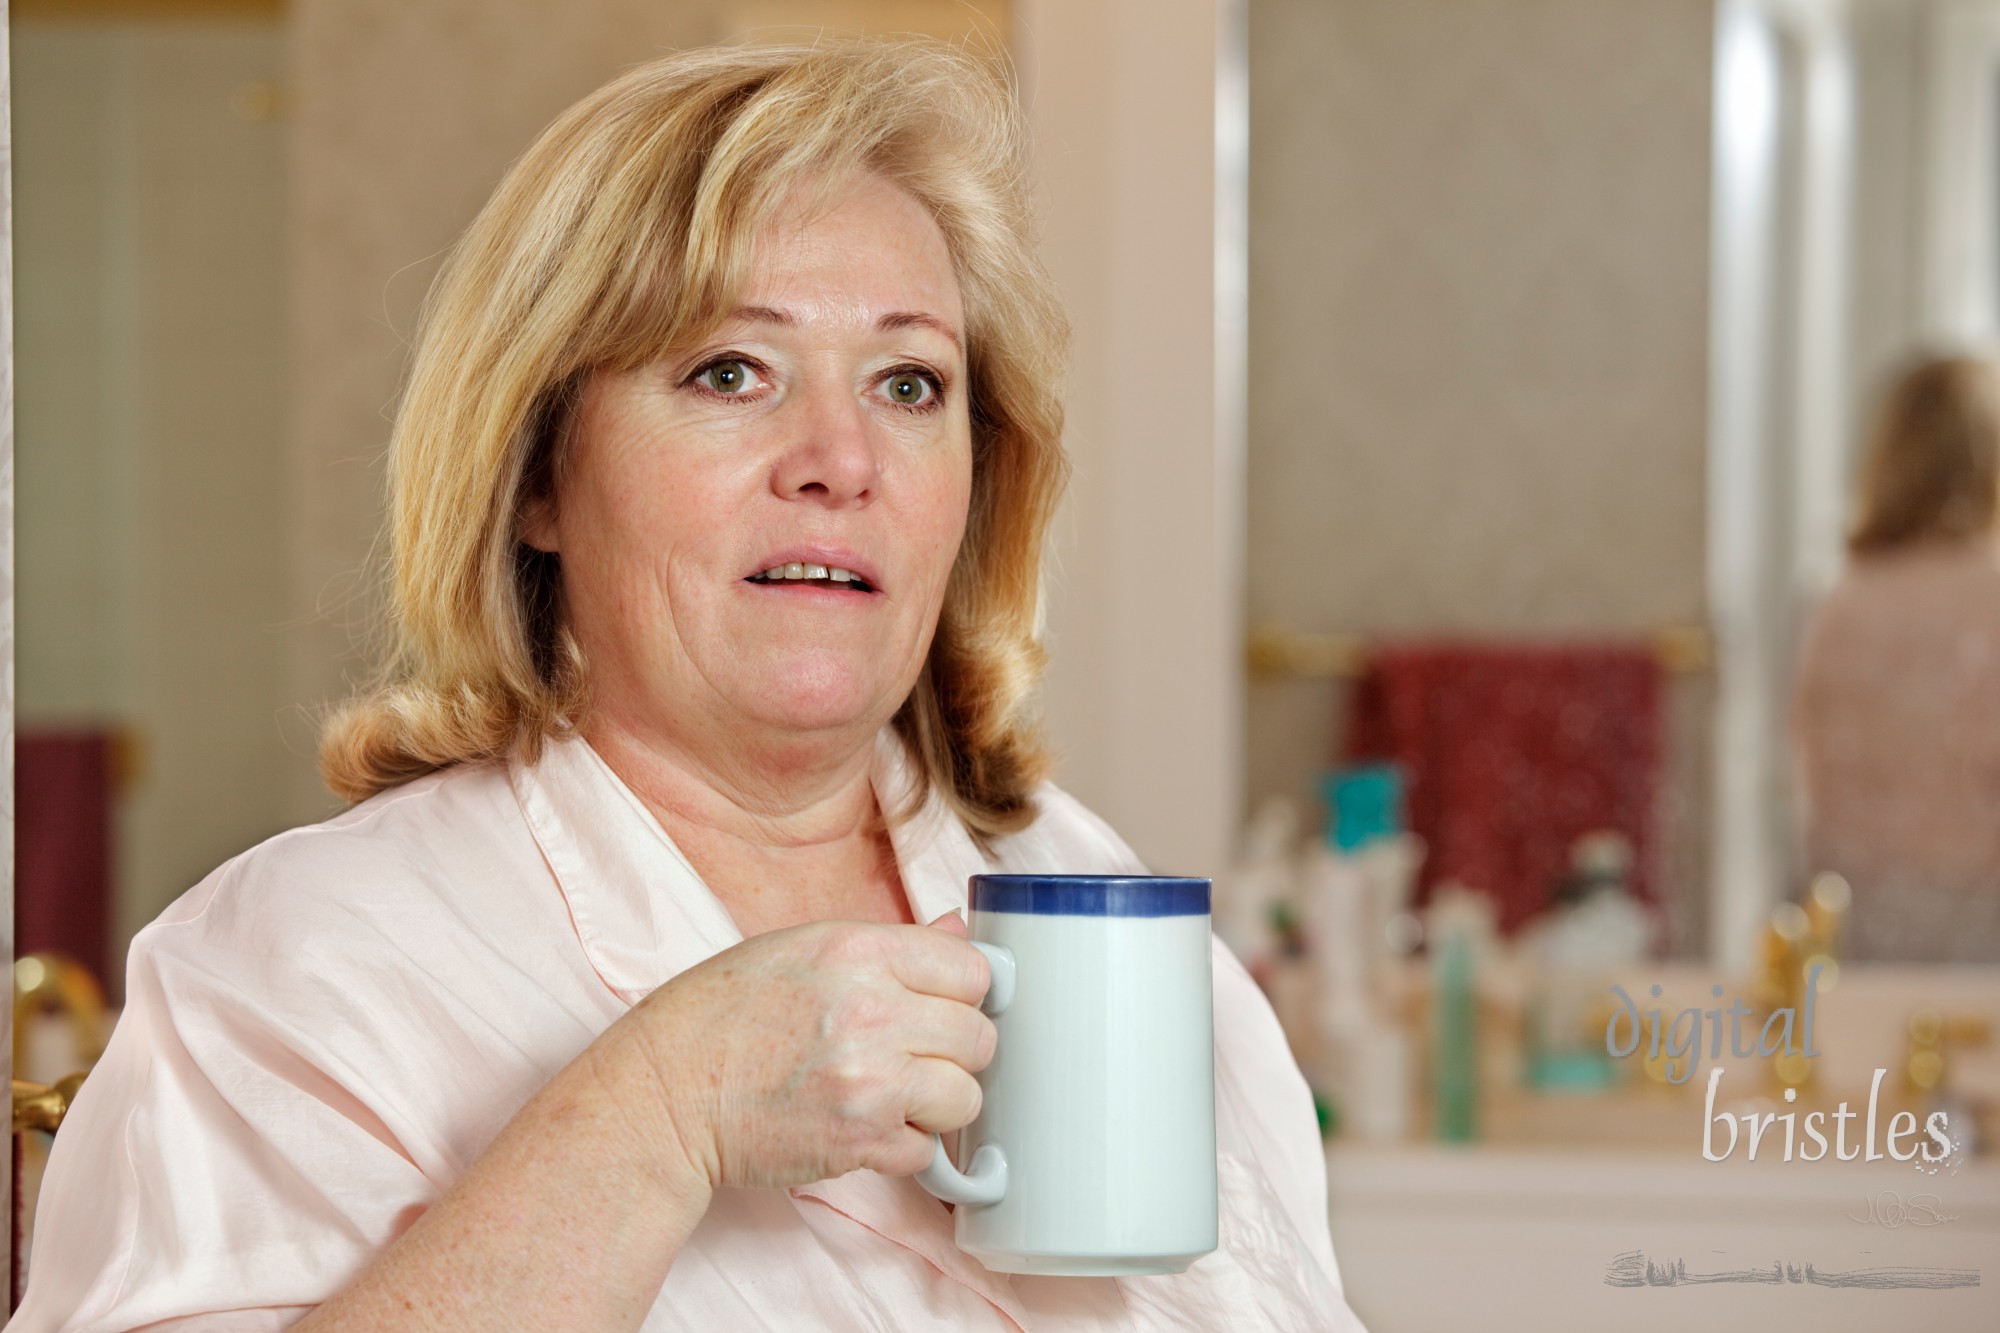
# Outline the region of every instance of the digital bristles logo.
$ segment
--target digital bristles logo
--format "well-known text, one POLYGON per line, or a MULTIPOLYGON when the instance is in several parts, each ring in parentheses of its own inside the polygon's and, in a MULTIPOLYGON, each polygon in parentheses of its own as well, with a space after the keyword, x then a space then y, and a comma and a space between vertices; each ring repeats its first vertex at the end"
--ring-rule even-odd
MULTIPOLYGON (((1821 1051, 1815 1043, 1815 1009, 1822 968, 1810 967, 1794 1004, 1770 1006, 1762 1016, 1739 996, 1710 1008, 1642 1007, 1619 985, 1609 988, 1616 1005, 1605 1025, 1606 1050, 1615 1060, 1644 1055, 1650 1072, 1674 1085, 1687 1085, 1706 1060, 1708 1068, 1701 1140, 1703 1160, 1728 1161, 1742 1145, 1747 1161, 1782 1154, 1782 1161, 1899 1162, 1928 1175, 1955 1173, 1968 1151, 1962 1135, 1956 1134, 1947 1110, 1926 1108, 1920 1125, 1917 1111, 1893 1108, 1899 1089, 1891 1089, 1889 1108, 1882 1105, 1887 1068, 1874 1068, 1864 1109, 1842 1100, 1831 1109, 1802 1110, 1795 1105, 1821 1051), (1723 1062, 1725 1041, 1732 1060, 1766 1060, 1789 1109, 1779 1112, 1759 1096, 1749 1112, 1716 1108, 1728 1071, 1723 1062)), ((1652 1288, 1728 1284, 1798 1287, 1937 1290, 1980 1287, 1978 1269, 1878 1264, 1868 1250, 1857 1252, 1855 1266, 1838 1268, 1782 1257, 1742 1267, 1717 1262, 1705 1271, 1691 1271, 1683 1258, 1654 1258, 1635 1248, 1612 1257, 1603 1274, 1607 1286, 1652 1288)), ((1932 1194, 1904 1198, 1894 1190, 1879 1190, 1867 1197, 1865 1215, 1848 1217, 1890 1230, 1941 1225, 1955 1219, 1932 1194)), ((1725 990, 1718 984, 1709 993, 1720 1002, 1725 990)), ((1664 989, 1655 984, 1649 994, 1659 1002, 1664 989)))
MULTIPOLYGON (((1920 1129, 1916 1113, 1906 1109, 1894 1112, 1883 1127, 1879 1113, 1886 1067, 1873 1070, 1865 1113, 1842 1101, 1832 1110, 1809 1110, 1801 1119, 1797 1110, 1732 1113, 1715 1109, 1725 1069, 1717 1063, 1708 1072, 1702 1139, 1704 1160, 1727 1160, 1743 1141, 1749 1160, 1756 1160, 1765 1140, 1782 1129, 1784 1161, 1854 1160, 1941 1163, 1952 1157, 1954 1145, 1946 1111, 1930 1111, 1920 1129), (1864 1121, 1859 1143, 1849 1146, 1849 1128, 1854 1121, 1864 1121), (1722 1129, 1728 1133, 1724 1146, 1715 1150, 1722 1129)), ((1800 1071, 1823 1053, 1814 1044, 1814 1014, 1821 967, 1809 969, 1800 1005, 1774 1007, 1756 1028, 1754 1045, 1745 1046, 1745 1019, 1755 1021, 1758 1012, 1737 996, 1725 1007, 1680 1009, 1669 1021, 1660 1007, 1641 1009, 1620 985, 1609 989, 1618 1002, 1606 1024, 1606 1052, 1620 1060, 1637 1054, 1644 1038, 1649 1060, 1663 1062, 1667 1081, 1677 1085, 1689 1082, 1702 1060, 1705 1032, 1709 1060, 1720 1061, 1726 1025, 1731 1056, 1740 1060, 1760 1058, 1786 1062, 1800 1071)), ((1797 1103, 1798 1088, 1787 1086, 1782 1094, 1787 1104, 1797 1103)), ((1722 999, 1723 987, 1711 987, 1712 997, 1722 999)), ((1650 993, 1657 1000, 1664 992, 1655 984, 1650 993)))

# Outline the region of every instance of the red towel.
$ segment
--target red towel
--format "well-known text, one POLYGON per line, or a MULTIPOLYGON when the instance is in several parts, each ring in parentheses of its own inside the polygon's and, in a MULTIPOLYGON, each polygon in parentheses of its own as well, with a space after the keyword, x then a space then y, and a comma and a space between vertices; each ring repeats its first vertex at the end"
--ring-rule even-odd
POLYGON ((1654 901, 1662 752, 1662 685, 1657 655, 1649 646, 1617 644, 1484 645, 1439 643, 1377 648, 1353 698, 1346 745, 1351 759, 1393 761, 1406 771, 1408 823, 1427 845, 1420 901, 1440 882, 1453 881, 1490 894, 1498 904, 1500 925, 1508 932, 1546 908, 1568 870, 1574 840, 1596 830, 1617 830, 1631 840, 1635 853, 1633 891, 1644 900, 1654 901))
POLYGON ((100 983, 117 983, 111 971, 110 932, 112 909, 112 739, 106 731, 46 729, 21 731, 16 742, 16 950, 19 955, 43 951, 63 952, 84 965, 100 983))

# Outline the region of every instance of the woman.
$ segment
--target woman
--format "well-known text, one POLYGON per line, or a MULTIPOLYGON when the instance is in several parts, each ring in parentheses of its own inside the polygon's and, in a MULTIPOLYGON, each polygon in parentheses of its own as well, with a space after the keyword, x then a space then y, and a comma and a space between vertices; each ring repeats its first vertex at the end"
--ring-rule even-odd
POLYGON ((395 661, 383 684, 329 723, 322 767, 353 809, 239 856, 190 892, 134 942, 126 1018, 60 1137, 49 1172, 22 1328, 409 1328, 1350 1327, 1326 1230, 1321 1159, 1309 1101, 1267 1005, 1227 952, 1215 956, 1222 1249, 1180 1276, 1127 1281, 997 1276, 952 1246, 948 1211, 907 1178, 929 1159, 929 1134, 969 1124, 995 1033, 976 1007, 987 974, 959 925, 968 874, 990 869, 1137 870, 1131 850, 1042 776, 1046 759, 1029 728, 1041 542, 1060 487, 1061 317, 1030 245, 1019 129, 1008 93, 981 62, 932 45, 855 44, 683 54, 634 70, 564 114, 514 167, 460 245, 428 305, 391 452, 395 661))
POLYGON ((1805 641, 1795 699, 1809 870, 1842 875, 1853 891, 1848 947, 1854 957, 1906 961, 2000 962, 2000 555, 1995 546, 1996 503, 2000 501, 2000 383, 1990 362, 1965 356, 1921 360, 1896 380, 1885 398, 1864 473, 1859 520, 1850 539, 1851 565, 1816 614, 1805 641))

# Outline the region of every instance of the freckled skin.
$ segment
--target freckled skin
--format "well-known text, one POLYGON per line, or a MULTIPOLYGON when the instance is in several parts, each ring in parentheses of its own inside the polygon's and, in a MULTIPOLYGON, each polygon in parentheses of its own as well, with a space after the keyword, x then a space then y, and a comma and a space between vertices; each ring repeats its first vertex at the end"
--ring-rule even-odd
POLYGON ((970 1075, 990 1063, 998 1037, 991 1021, 975 1007, 987 984, 983 959, 942 930, 825 921, 762 934, 671 980, 635 1009, 630 1028, 645 1063, 664 1072, 699 1067, 709 1074, 699 1083, 664 1077, 634 1116, 642 1121, 666 1108, 671 1131, 698 1127, 681 1141, 716 1184, 775 1187, 807 1183, 861 1167, 906 1175, 927 1163, 933 1147, 923 1129, 952 1129, 969 1122, 979 1111, 980 1089, 970 1075))
POLYGON ((781 224, 766 235, 740 301, 742 310, 782 312, 788 323, 748 314, 730 320, 701 344, 630 372, 599 371, 587 382, 555 506, 534 511, 522 534, 532 544, 561 555, 566 615, 589 663, 596 704, 588 736, 615 731, 626 744, 693 750, 793 748, 804 735, 851 747, 866 741, 906 698, 924 661, 964 530, 971 486, 971 440, 959 287, 940 231, 911 196, 872 177, 841 205, 805 227, 781 224), (825 545, 852 551, 877 573, 878 593, 805 598, 743 581, 788 548, 825 545), (904 403, 898 391, 930 374, 939 385, 925 403, 904 403), (940 325, 879 326, 883 314, 931 315, 940 325))

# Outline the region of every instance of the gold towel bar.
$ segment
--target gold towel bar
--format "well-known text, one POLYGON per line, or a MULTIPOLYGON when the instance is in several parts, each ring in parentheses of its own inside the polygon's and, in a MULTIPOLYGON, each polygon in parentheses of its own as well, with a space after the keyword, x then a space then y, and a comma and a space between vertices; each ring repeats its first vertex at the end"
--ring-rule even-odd
POLYGON ((53 1133, 57 1132, 76 1094, 86 1079, 86 1073, 74 1073, 49 1086, 18 1079, 12 1081, 13 1130, 15 1134, 32 1129, 53 1133))

